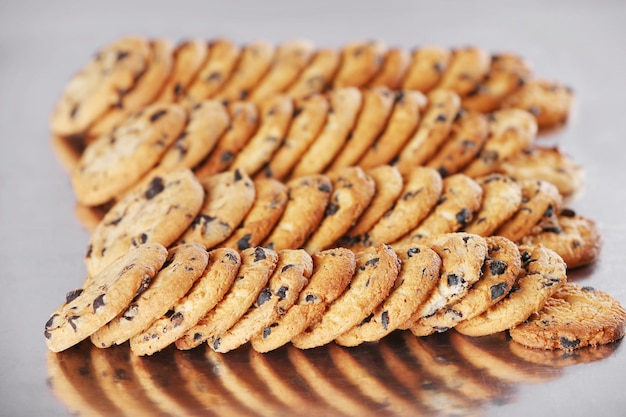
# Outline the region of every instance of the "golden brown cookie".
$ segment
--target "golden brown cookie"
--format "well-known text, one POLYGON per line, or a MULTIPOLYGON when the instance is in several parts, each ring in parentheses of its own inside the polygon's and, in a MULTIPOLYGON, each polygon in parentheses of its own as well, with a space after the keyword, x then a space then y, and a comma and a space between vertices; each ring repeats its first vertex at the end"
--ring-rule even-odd
POLYGON ((176 48, 174 52, 174 65, 170 77, 164 85, 159 96, 156 101, 159 102, 176 102, 183 98, 186 94, 187 89, 206 60, 208 55, 208 47, 206 41, 199 39, 188 39, 180 43, 176 48))
POLYGON ((345 45, 342 50, 342 60, 336 75, 333 81, 333 88, 352 87, 363 87, 379 72, 382 66, 384 54, 387 52, 387 46, 382 42, 374 40, 365 42, 355 42, 345 45))
POLYGON ((492 236, 498 228, 519 210, 522 200, 522 193, 520 185, 510 177, 498 174, 493 174, 486 177, 480 178, 476 180, 483 190, 483 197, 481 207, 472 220, 463 230, 467 232, 484 236, 492 236))
POLYGON ((339 67, 341 60, 341 55, 337 50, 330 48, 324 48, 318 50, 305 69, 287 91, 286 94, 295 99, 302 99, 317 93, 322 93, 331 85, 336 72, 339 67))
POLYGON ((572 89, 558 82, 552 81, 534 79, 528 81, 518 90, 505 99, 502 104, 502 108, 517 108, 525 110, 531 113, 537 119, 537 123, 540 129, 561 125, 567 121, 574 98, 574 93, 572 89))
POLYGON ((211 338, 222 334, 236 323, 246 312, 263 289, 274 270, 278 261, 277 253, 269 249, 256 247, 247 249, 241 252, 242 263, 235 281, 222 300, 181 337, 175 342, 178 349, 185 350, 195 347, 207 340, 211 343, 211 338))
POLYGON ((379 304, 386 298, 394 284, 400 269, 397 256, 388 245, 379 245, 357 253, 357 269, 348 289, 328 307, 321 319, 296 337, 292 339, 292 344, 301 349, 307 349, 327 344, 360 322, 372 313, 379 304))
POLYGON ((415 90, 427 93, 439 84, 443 74, 447 69, 450 63, 451 58, 451 54, 449 49, 433 46, 424 46, 414 50, 412 54, 410 66, 402 85, 403 89, 415 90))
POLYGON ((425 96, 417 91, 401 90, 396 92, 395 102, 393 111, 387 122, 385 130, 375 141, 370 148, 363 156, 358 163, 363 169, 368 169, 381 165, 390 163, 397 155, 414 133, 420 121, 422 111, 426 106, 427 101, 425 96))
POLYGON ((539 349, 557 349, 572 350, 588 346, 594 346, 608 344, 623 338, 626 326, 626 311, 618 301, 605 292, 589 287, 584 287, 571 283, 564 283, 546 302, 542 309, 532 315, 524 322, 509 330, 513 340, 528 347, 539 349))
POLYGON ((462 97, 466 95, 477 88, 483 80, 489 70, 491 58, 485 50, 478 47, 471 46, 463 48, 452 50, 452 56, 449 65, 444 72, 437 88, 453 90, 462 97))
POLYGON ((157 243, 149 243, 131 249, 97 274, 82 288, 71 291, 67 294, 65 303, 51 315, 45 326, 44 334, 48 348, 54 352, 60 352, 78 343, 92 334, 124 310, 142 287, 149 282, 166 260, 167 250, 161 245, 157 243))
POLYGON ((542 309, 547 300, 566 282, 566 265, 558 255, 552 250, 538 246, 519 246, 522 264, 526 274, 518 279, 511 291, 505 298, 482 314, 471 319, 460 322, 455 328, 460 333, 470 336, 481 336, 495 333, 512 328, 523 322, 534 313, 542 309))
POLYGON ((141 332, 130 338, 130 348, 135 355, 150 355, 163 349, 173 343, 192 327, 220 302, 225 293, 229 290, 240 268, 241 260, 239 253, 232 249, 220 248, 208 253, 208 264, 203 273, 196 281, 193 286, 184 296, 171 306, 169 311, 164 315, 156 320, 141 332))
POLYGON ((360 167, 347 167, 330 172, 328 176, 332 183, 333 190, 325 210, 323 219, 316 229, 303 246, 308 253, 315 253, 330 247, 353 225, 370 202, 375 192, 375 183, 360 167))
POLYGON ((270 235, 264 242, 264 246, 277 250, 298 248, 302 246, 311 233, 316 229, 322 220, 332 191, 332 184, 328 177, 321 175, 315 175, 292 180, 288 184, 288 202, 283 214, 270 235))
POLYGON ((350 250, 342 248, 336 248, 317 253, 312 255, 313 263, 313 272, 308 284, 302 291, 297 302, 282 316, 276 321, 264 328, 262 333, 253 337, 251 341, 253 349, 259 352, 267 352, 278 348, 289 342, 292 338, 304 331, 310 325, 318 321, 326 310, 328 305, 341 295, 350 282, 356 268, 355 254, 350 250))
POLYGON ((386 87, 392 90, 400 89, 402 83, 409 68, 411 61, 411 54, 406 49, 400 48, 390 48, 385 55, 383 64, 380 71, 368 84, 368 88, 382 87, 386 87))

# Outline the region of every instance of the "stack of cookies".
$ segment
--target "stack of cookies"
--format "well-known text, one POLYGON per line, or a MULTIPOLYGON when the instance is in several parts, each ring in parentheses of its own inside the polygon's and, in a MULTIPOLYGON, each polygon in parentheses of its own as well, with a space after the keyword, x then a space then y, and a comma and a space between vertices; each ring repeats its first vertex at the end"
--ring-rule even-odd
POLYGON ((528 64, 513 54, 491 55, 479 48, 447 49, 427 47, 410 52, 375 42, 347 44, 342 50, 314 49, 308 42, 294 41, 276 47, 261 41, 240 47, 226 40, 184 42, 175 48, 167 41, 123 38, 102 49, 66 87, 51 119, 54 142, 69 170, 79 205, 100 211, 84 258, 89 274, 82 288, 68 293, 66 302, 46 323, 45 336, 50 350, 61 351, 89 337, 96 347, 105 347, 129 341, 133 353, 149 355, 171 344, 186 350, 207 341, 212 350, 223 353, 249 342, 262 353, 290 342, 302 350, 335 342, 347 347, 378 340, 397 329, 408 329, 417 337, 454 328, 466 335, 483 335, 508 330, 514 339, 530 347, 568 349, 608 343, 623 337, 626 313, 616 300, 600 291, 567 283, 566 270, 594 262, 600 250, 600 235, 593 221, 566 208, 562 200, 582 188, 582 169, 559 151, 534 146, 537 132, 566 121, 573 92, 560 84, 533 79, 528 64))

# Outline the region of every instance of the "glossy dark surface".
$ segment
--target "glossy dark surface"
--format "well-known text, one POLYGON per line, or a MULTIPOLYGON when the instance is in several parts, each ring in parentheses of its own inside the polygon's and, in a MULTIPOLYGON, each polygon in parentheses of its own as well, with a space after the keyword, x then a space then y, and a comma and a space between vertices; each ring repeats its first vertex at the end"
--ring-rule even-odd
POLYGON ((66 292, 80 285, 86 272, 81 259, 89 236, 81 224, 86 214, 76 210, 68 178, 54 152, 47 126, 48 116, 65 82, 100 46, 125 33, 167 37, 171 39, 228 37, 239 42, 261 39, 277 42, 298 37, 311 39, 318 46, 339 46, 351 40, 376 38, 409 48, 422 44, 450 46, 479 45, 491 51, 515 51, 532 62, 538 77, 558 79, 574 87, 577 97, 572 118, 564 129, 541 138, 544 143, 557 143, 587 170, 586 189, 568 205, 597 221, 606 242, 600 259, 595 265, 570 273, 570 280, 602 289, 626 304, 626 225, 625 214, 626 125, 624 118, 626 51, 626 3, 618 1, 506 2, 335 2, 224 2, 162 1, 81 3, 29 1, 0 3, 0 125, 2 133, 0 156, 0 309, 3 324, 0 328, 0 416, 66 416, 74 414, 101 416, 217 415, 268 416, 417 416, 421 415, 552 416, 625 415, 626 352, 621 344, 569 354, 527 351, 507 341, 503 335, 470 340, 453 333, 422 339, 398 333, 378 344, 349 349, 333 346, 302 352, 289 347, 267 355, 254 354, 246 348, 220 356, 204 348, 185 353, 171 349, 146 359, 131 358, 127 344, 111 350, 98 350, 85 343, 58 355, 47 353, 42 329, 50 313, 63 301, 66 292))

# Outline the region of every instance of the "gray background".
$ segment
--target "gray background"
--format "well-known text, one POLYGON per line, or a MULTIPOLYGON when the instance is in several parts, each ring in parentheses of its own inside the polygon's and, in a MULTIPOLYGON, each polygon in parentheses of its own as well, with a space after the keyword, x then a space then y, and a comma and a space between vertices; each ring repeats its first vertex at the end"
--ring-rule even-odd
MULTIPOLYGON (((604 289, 626 305, 626 234, 624 176, 626 129, 624 105, 626 98, 626 1, 542 1, 350 2, 330 1, 284 2, 116 1, 92 2, 0 0, 0 284, 0 416, 61 416, 69 413, 46 387, 45 347, 42 331, 48 316, 62 300, 66 291, 81 284, 84 273, 82 257, 88 236, 73 215, 74 200, 67 176, 56 159, 49 142, 47 119, 65 82, 98 47, 124 34, 168 37, 175 40, 193 36, 209 39, 220 35, 241 42, 260 38, 275 42, 297 37, 311 39, 318 46, 339 46, 351 40, 379 38, 391 45, 410 47, 428 43, 446 46, 479 45, 491 51, 512 50, 531 60, 538 76, 555 78, 573 86, 578 95, 573 116, 566 128, 548 139, 557 142, 587 171, 586 189, 570 206, 597 220, 605 238, 605 247, 598 264, 570 275, 578 282, 604 289)), ((626 351, 621 345, 612 357, 601 362, 568 368, 562 377, 548 383, 521 387, 515 403, 489 411, 493 414, 569 416, 598 415, 608 416, 625 415, 626 351)))

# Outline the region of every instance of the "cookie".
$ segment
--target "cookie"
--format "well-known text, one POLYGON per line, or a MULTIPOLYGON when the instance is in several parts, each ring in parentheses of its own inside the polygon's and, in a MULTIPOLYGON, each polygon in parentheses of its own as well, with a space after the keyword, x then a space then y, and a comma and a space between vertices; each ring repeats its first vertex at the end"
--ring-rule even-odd
POLYGON ((353 252, 344 248, 336 248, 317 253, 312 255, 313 263, 313 271, 309 282, 300 294, 297 302, 283 315, 276 321, 263 329, 262 333, 253 337, 251 343, 254 350, 263 353, 276 349, 289 342, 292 338, 301 333, 310 325, 318 321, 326 310, 328 305, 341 295, 350 282, 356 268, 356 258, 353 252))
POLYGON ((207 100, 200 102, 193 107, 189 114, 189 119, 185 128, 162 157, 158 165, 161 168, 168 170, 180 168, 186 168, 193 169, 204 160, 214 147, 230 123, 230 117, 227 110, 220 101, 212 100, 207 100))
POLYGON ((562 259, 552 250, 537 246, 519 246, 525 275, 518 279, 509 293, 505 298, 482 314, 471 319, 460 322, 455 328, 460 333, 470 336, 481 336, 495 333, 513 328, 524 321, 534 313, 542 309, 547 300, 566 282, 566 266, 562 259))
POLYGON ((228 107, 231 122, 226 131, 220 138, 212 151, 206 159, 193 169, 199 179, 203 179, 224 171, 228 169, 241 149, 245 146, 256 131, 259 126, 259 111, 253 103, 240 101, 231 103, 228 107))
POLYGON ((265 102, 261 108, 261 123, 258 129, 248 142, 235 157, 231 167, 233 169, 240 169, 253 176, 269 161, 274 153, 284 141, 292 119, 294 108, 293 101, 285 95, 276 95, 265 102))
POLYGON ((301 349, 307 349, 327 344, 359 323, 373 312, 376 307, 386 298, 394 284, 400 269, 397 256, 389 246, 379 245, 357 253, 357 270, 351 281, 348 289, 332 303, 319 321, 292 339, 293 345, 301 349))
POLYGON ((89 128, 88 135, 96 137, 111 132, 117 125, 121 123, 132 113, 138 111, 154 101, 173 70, 174 60, 173 58, 174 50, 173 44, 168 40, 164 39, 154 39, 149 42, 150 48, 150 57, 148 66, 138 79, 133 87, 120 97, 120 101, 113 106, 89 128))
POLYGON ((102 48, 66 85, 53 111, 49 122, 51 131, 56 135, 68 136, 83 133, 101 116, 110 108, 120 101, 120 97, 134 86, 137 80, 149 65, 150 49, 148 42, 144 38, 130 37, 125 37, 117 40, 102 48))
POLYGON ((288 183, 288 201, 282 216, 269 236, 265 239, 264 246, 277 250, 298 248, 302 246, 311 233, 316 229, 322 220, 332 192, 332 183, 328 177, 321 175, 315 175, 293 180, 288 183))
POLYGON ((537 125, 535 119, 530 113, 517 109, 507 109, 494 112, 488 116, 489 124, 489 136, 484 145, 477 156, 463 169, 463 173, 474 178, 481 176, 487 175, 497 170, 500 164, 510 158, 514 157, 532 144, 536 136, 537 130, 537 125))
POLYGON ((400 89, 402 83, 409 68, 411 61, 411 55, 406 49, 400 48, 391 48, 386 52, 382 67, 377 75, 369 81, 368 88, 382 87, 386 87, 392 90, 400 89))
POLYGON ((191 223, 202 206, 204 192, 200 183, 189 170, 178 170, 159 176, 149 177, 145 185, 132 190, 109 210, 90 238, 84 261, 91 276, 96 274, 112 261, 126 252, 129 248, 144 243, 157 242, 167 247, 175 241, 191 223))
POLYGON ((354 126, 362 105, 362 93, 356 88, 350 87, 333 90, 329 94, 330 108, 326 123, 321 132, 294 168, 291 176, 292 178, 321 173, 326 169, 346 142, 349 134, 352 130, 354 126))
POLYGON ((501 300, 509 293, 521 270, 521 259, 519 251, 516 245, 507 239, 500 237, 486 237, 488 251, 482 269, 482 273, 477 282, 473 284, 462 299, 441 309, 431 316, 425 317, 418 322, 419 326, 433 329, 439 332, 445 331, 455 326, 463 320, 469 320, 481 314, 501 300))
POLYGON ((221 243, 221 247, 227 247, 236 249, 241 251, 250 247, 257 246, 267 237, 281 217, 287 204, 288 196, 287 186, 279 181, 268 179, 259 179, 254 181, 255 195, 255 200, 250 210, 240 225, 227 240, 221 243))
POLYGON ((569 196, 575 194, 583 188, 584 182, 584 172, 582 167, 574 162, 571 158, 557 148, 547 148, 535 146, 520 153, 503 162, 498 168, 498 171, 515 178, 519 180, 528 179, 538 179, 550 182, 558 188, 560 194, 564 196, 569 196))
POLYGON ((450 64, 451 54, 449 49, 433 46, 424 46, 413 50, 411 58, 411 62, 407 73, 402 85, 402 89, 415 90, 426 93, 433 89, 439 84, 443 74, 447 69, 450 64))
POLYGON ((468 177, 461 174, 456 174, 444 179, 442 185, 442 193, 434 208, 428 216, 422 221, 418 227, 414 229, 402 239, 394 243, 394 246, 401 246, 408 243, 419 241, 428 237, 444 233, 451 233, 462 229, 472 221, 474 214, 481 206, 483 192, 481 187, 473 180, 468 177))
POLYGON ((327 175, 332 182, 333 190, 325 210, 323 219, 303 247, 308 253, 315 253, 328 248, 336 242, 353 225, 370 202, 375 192, 375 182, 358 167, 347 167, 332 172, 327 175))
POLYGON ((188 244, 174 247, 168 251, 168 258, 154 278, 150 282, 148 287, 134 298, 124 311, 97 331, 91 335, 91 341, 96 347, 103 348, 121 344, 142 331, 158 318, 165 314, 170 307, 186 294, 196 280, 204 271, 207 265, 208 257, 205 248, 198 244, 188 244))
POLYGON ((375 192, 373 197, 368 206, 363 212, 352 228, 339 241, 340 245, 350 247, 362 242, 366 233, 392 208, 402 193, 403 188, 403 179, 399 172, 395 167, 387 165, 383 165, 366 171, 366 174, 375 182, 375 192))
POLYGON ((253 89, 265 75, 268 71, 274 59, 275 53, 275 46, 265 41, 260 40, 251 42, 244 46, 241 53, 237 64, 230 77, 221 90, 215 96, 215 98, 228 101, 239 100, 246 100, 253 89))
POLYGON ((184 334, 220 302, 225 293, 229 290, 241 266, 241 257, 234 249, 220 248, 208 253, 208 265, 202 274, 187 293, 176 302, 172 304, 168 312, 156 320, 141 332, 130 338, 130 348, 134 355, 150 355, 163 349, 173 343, 184 334))
POLYGON ((72 183, 78 202, 87 205, 99 205, 107 202, 135 183, 155 165, 184 128, 187 116, 184 110, 178 105, 156 103, 131 116, 108 135, 102 135, 86 148, 72 174, 72 183))
POLYGON ((259 294, 255 302, 245 315, 224 333, 213 338, 210 347, 217 352, 225 353, 237 348, 247 342, 253 337, 262 333, 263 329, 285 314, 294 303, 311 275, 313 266, 311 257, 304 250, 283 250, 278 253, 278 263, 267 285, 259 294))
POLYGON ((397 155, 414 133, 420 121, 421 113, 426 106, 427 101, 425 96, 421 93, 417 91, 400 90, 396 92, 395 102, 393 111, 387 122, 385 130, 375 141, 369 149, 363 156, 358 163, 363 169, 368 169, 381 165, 390 163, 397 155))
POLYGON ((560 125, 567 121, 574 98, 574 93, 572 89, 558 82, 545 80, 533 79, 527 82, 519 89, 505 99, 502 103, 502 108, 516 108, 525 110, 531 113, 536 118, 539 128, 543 129, 560 125))
POLYGON ((531 234, 544 217, 554 217, 562 203, 562 199, 555 186, 545 181, 537 180, 523 180, 519 182, 522 192, 522 202, 518 211, 507 221, 497 229, 496 233, 509 239, 516 242, 525 236, 531 234))
POLYGON ((174 64, 170 77, 164 85, 159 96, 156 101, 161 102, 177 102, 186 96, 186 90, 202 67, 208 56, 208 47, 206 41, 199 39, 189 39, 183 41, 176 46, 174 53, 174 64))
POLYGON ((489 70, 491 57, 485 50, 478 47, 471 46, 453 50, 449 65, 444 72, 437 88, 453 90, 462 97, 466 95, 477 88, 483 80, 489 70))
POLYGON ((514 341, 529 347, 537 349, 554 349, 573 350, 588 346, 594 346, 608 344, 622 338, 626 327, 626 312, 619 302, 608 294, 592 287, 584 287, 571 283, 565 283, 547 300, 541 310, 532 315, 524 322, 510 329, 509 333, 514 341))
POLYGON ((542 245, 553 250, 558 253, 567 265, 568 269, 571 269, 586 265, 596 260, 600 253, 602 245, 601 233, 593 220, 587 218, 576 214, 570 210, 563 210, 558 216, 558 221, 559 227, 546 229, 536 234, 531 234, 526 236, 521 239, 522 243, 528 245, 542 245))
POLYGON ((188 228, 179 239, 180 243, 198 242, 207 248, 211 248, 227 239, 242 221, 253 205, 255 198, 254 184, 244 172, 237 169, 231 172, 226 172, 201 180, 205 193, 204 203, 199 213, 188 228))
POLYGON ((302 156, 317 137, 326 122, 329 108, 329 103, 326 97, 317 93, 299 102, 294 110, 292 120, 285 138, 283 142, 267 164, 256 176, 264 178, 274 178, 280 180, 286 178, 292 169, 298 162, 302 156))
POLYGON ((441 264, 441 259, 433 250, 425 246, 416 245, 396 254, 402 263, 394 288, 388 297, 374 311, 370 316, 335 339, 336 343, 345 346, 356 346, 364 342, 370 342, 380 340, 406 322, 430 294, 439 280, 441 264))
POLYGON ((414 229, 427 217, 440 198, 444 186, 441 177, 435 170, 425 167, 418 167, 411 172, 407 178, 400 196, 392 208, 384 214, 378 222, 363 236, 362 245, 369 246, 380 243, 395 242, 414 229))
POLYGON ((307 66, 294 83, 288 89, 286 94, 294 99, 302 99, 318 93, 324 92, 331 85, 336 72, 339 67, 341 60, 341 55, 337 50, 330 48, 324 48, 317 51, 307 66))
POLYGON ((463 99, 463 108, 474 111, 485 113, 494 111, 501 107, 503 100, 523 86, 532 77, 532 70, 529 63, 519 56, 512 53, 503 53, 491 55, 491 65, 488 73, 485 79, 476 88, 465 95, 463 99))
POLYGON ((515 214, 519 210, 522 200, 522 193, 520 185, 510 177, 498 174, 493 174, 486 177, 480 178, 476 180, 483 190, 483 197, 481 207, 472 220, 463 230, 469 233, 476 234, 483 236, 492 236, 498 228, 515 214))
POLYGON ((363 87, 379 72, 382 66, 384 55, 387 51, 387 47, 384 43, 374 40, 373 41, 349 43, 343 47, 341 57, 341 63, 333 81, 333 88, 352 87, 363 87))
POLYGON ((514 341, 509 342, 510 351, 517 357, 526 362, 548 367, 551 369, 558 369, 581 364, 587 364, 603 360, 613 356, 620 343, 601 344, 589 348, 572 350, 556 349, 551 350, 541 349, 532 349, 514 341))
POLYGON ((409 173, 414 167, 425 165, 432 157, 450 134, 453 122, 457 115, 460 109, 460 97, 455 93, 448 90, 441 90, 437 89, 428 94, 428 106, 415 133, 408 141, 399 154, 397 162, 395 164, 403 175, 409 173))
POLYGON ((360 159, 368 150, 383 131, 392 112, 396 96, 392 91, 384 87, 379 87, 366 90, 363 93, 363 100, 362 107, 353 130, 348 136, 344 146, 334 159, 330 166, 329 170, 356 165, 360 159))
POLYGON ((51 315, 50 319, 46 322, 44 334, 48 348, 54 352, 60 352, 78 343, 88 337, 124 310, 142 287, 151 280, 166 260, 167 252, 163 246, 157 243, 149 243, 130 250, 114 261, 99 273, 93 276, 90 282, 82 288, 68 293, 64 304, 51 315))
POLYGON ((458 115, 454 123, 450 134, 441 147, 430 160, 426 165, 436 170, 444 177, 458 172, 476 157, 487 140, 488 136, 488 124, 486 116, 479 113, 462 111, 458 115))
POLYGON ((273 64, 265 76, 254 88, 249 98, 253 102, 260 103, 267 99, 273 95, 284 92, 298 77, 306 67, 313 54, 314 47, 311 42, 304 40, 294 40, 285 42, 277 48, 273 64))
POLYGON ((209 42, 208 51, 209 54, 203 65, 199 70, 195 78, 187 89, 186 95, 180 98, 179 102, 184 105, 190 108, 198 102, 207 99, 214 97, 217 93, 229 79, 240 57, 241 49, 238 45, 229 40, 221 38, 217 38, 209 42))
POLYGON ((181 337, 175 343, 178 349, 185 350, 193 348, 205 341, 214 342, 214 337, 222 334, 231 327, 242 317, 257 298, 275 269, 278 259, 277 253, 272 250, 257 247, 244 250, 241 254, 242 263, 237 276, 233 284, 222 300, 181 337))

